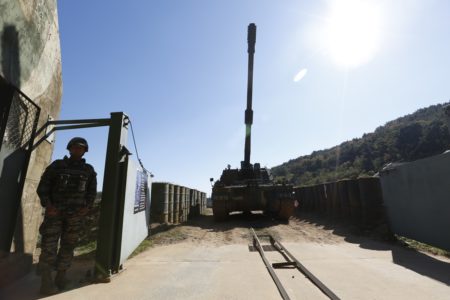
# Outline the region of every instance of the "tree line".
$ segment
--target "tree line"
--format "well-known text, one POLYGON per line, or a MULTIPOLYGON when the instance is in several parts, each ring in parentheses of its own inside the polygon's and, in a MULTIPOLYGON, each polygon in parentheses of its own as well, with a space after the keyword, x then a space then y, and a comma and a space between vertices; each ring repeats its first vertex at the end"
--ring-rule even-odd
POLYGON ((365 134, 360 138, 356 138, 329 149, 314 151, 309 155, 298 157, 271 169, 276 181, 284 181, 296 185, 309 185, 346 179, 353 179, 363 176, 372 176, 382 169, 386 164, 393 162, 405 162, 412 161, 442 153, 450 148, 450 134, 447 126, 445 113, 443 108, 450 102, 420 109, 413 113, 389 122, 377 128, 374 132, 365 134))

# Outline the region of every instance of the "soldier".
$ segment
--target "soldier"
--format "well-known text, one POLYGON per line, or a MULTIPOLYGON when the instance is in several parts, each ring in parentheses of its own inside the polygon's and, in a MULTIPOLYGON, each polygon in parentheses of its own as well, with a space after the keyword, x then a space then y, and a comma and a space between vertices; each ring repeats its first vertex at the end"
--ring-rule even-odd
POLYGON ((67 146, 70 156, 55 161, 47 167, 41 178, 37 191, 42 205, 45 209, 45 218, 39 229, 42 237, 41 242, 41 252, 38 269, 41 275, 41 285, 40 292, 47 295, 56 293, 66 287, 69 282, 66 278, 66 271, 70 266, 82 227, 82 219, 92 207, 96 194, 96 174, 94 168, 81 157, 88 151, 88 143, 84 138, 76 137, 69 141, 67 146), (55 268, 57 272, 54 282, 51 274, 55 268), (60 239, 60 246, 58 252, 58 243, 60 239))

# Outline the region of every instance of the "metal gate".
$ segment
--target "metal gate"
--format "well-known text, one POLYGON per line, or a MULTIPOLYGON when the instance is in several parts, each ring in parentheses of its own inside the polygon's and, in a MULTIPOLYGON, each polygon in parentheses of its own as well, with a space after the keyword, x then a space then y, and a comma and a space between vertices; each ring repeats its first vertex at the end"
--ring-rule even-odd
POLYGON ((0 183, 0 251, 9 252, 20 205, 21 197, 28 166, 38 122, 40 112, 40 108, 30 99, 18 89, 0 77, 0 183))

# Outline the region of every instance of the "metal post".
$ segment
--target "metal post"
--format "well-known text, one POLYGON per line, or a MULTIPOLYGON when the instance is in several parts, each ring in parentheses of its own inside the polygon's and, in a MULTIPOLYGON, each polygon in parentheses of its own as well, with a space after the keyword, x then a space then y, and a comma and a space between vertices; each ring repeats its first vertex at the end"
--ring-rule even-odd
POLYGON ((111 120, 108 138, 107 152, 105 161, 104 178, 101 206, 101 212, 99 222, 99 231, 97 243, 95 272, 98 279, 109 278, 113 270, 113 263, 117 252, 115 239, 117 235, 116 229, 118 221, 118 211, 120 196, 120 163, 123 158, 122 150, 127 140, 127 125, 128 117, 122 112, 111 113, 111 120))
MULTIPOLYGON (((14 192, 4 192, 0 185, 0 189, 2 201, 2 209, 3 213, 0 214, 1 219, 0 246, 0 251, 9 252, 11 247, 14 231, 17 212, 20 201, 20 198, 17 199, 14 188, 9 184, 3 187, 14 192)), ((0 77, 0 155, 0 160, 2 160, 4 159, 1 151, 4 140, 4 136, 6 129, 13 97, 15 90, 0 77)), ((0 162, 0 172, 3 171, 3 162, 1 161, 0 162)), ((18 184, 14 180, 10 180, 15 184, 18 184)), ((0 174, 0 178, 4 175, 0 174)))
POLYGON ((119 163, 119 179, 117 187, 117 192, 118 198, 116 210, 116 220, 114 228, 113 226, 114 240, 114 246, 111 250, 113 251, 111 267, 112 274, 119 272, 121 268, 120 262, 122 241, 123 225, 125 203, 126 185, 126 178, 129 160, 128 153, 123 153, 119 163))

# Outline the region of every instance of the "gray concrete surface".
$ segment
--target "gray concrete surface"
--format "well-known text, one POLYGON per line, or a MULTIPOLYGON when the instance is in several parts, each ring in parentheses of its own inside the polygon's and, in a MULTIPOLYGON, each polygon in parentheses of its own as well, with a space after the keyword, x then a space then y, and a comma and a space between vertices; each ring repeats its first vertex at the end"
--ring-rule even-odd
POLYGON ((384 206, 392 230, 395 234, 450 251, 450 236, 447 231, 450 226, 450 219, 448 213, 450 209, 450 203, 449 199, 450 189, 448 182, 450 175, 450 152, 440 154, 407 163, 389 165, 380 172, 384 206))
MULTIPOLYGON (((35 0, 26 1, 20 0, 0 0, 0 75, 20 89, 41 108, 38 127, 42 126, 47 120, 48 116, 58 119, 61 104, 62 90, 61 56, 57 7, 56 0, 41 1, 35 0)), ((50 162, 53 145, 45 141, 32 153, 25 183, 18 221, 16 227, 13 247, 15 252, 33 255, 38 237, 38 229, 42 219, 42 209, 36 193, 37 184, 45 168, 50 162)), ((4 174, 8 174, 8 170, 4 170, 4 174)), ((2 228, 0 219, 0 231, 2 228)), ((0 161, 0 172, 2 167, 0 161)))
MULTIPOLYGON (((281 298, 258 253, 249 251, 248 245, 240 244, 217 246, 210 246, 197 243, 180 243, 152 248, 128 261, 123 272, 114 278, 111 283, 86 285, 48 298, 51 299, 214 299, 281 299, 281 298)), ((326 244, 307 242, 283 243, 301 262, 342 299, 450 299, 449 275, 450 260, 426 255, 401 248, 388 249, 377 243, 364 248, 357 244, 346 243, 326 244)), ((276 270, 292 299, 327 299, 306 278, 295 269, 276 270)), ((1 299, 38 299, 39 278, 30 274, 0 294, 1 299)), ((280 255, 275 252, 267 252, 271 262, 283 261, 280 255)), ((78 280, 82 269, 77 274, 74 269, 70 276, 78 280)))

